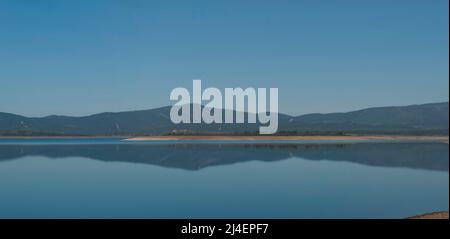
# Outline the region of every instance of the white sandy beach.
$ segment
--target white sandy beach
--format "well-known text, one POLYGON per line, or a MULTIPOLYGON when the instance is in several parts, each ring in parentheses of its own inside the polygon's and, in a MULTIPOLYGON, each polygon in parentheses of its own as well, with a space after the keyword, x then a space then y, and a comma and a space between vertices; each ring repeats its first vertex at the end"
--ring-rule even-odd
POLYGON ((215 140, 226 141, 228 140, 233 141, 237 140, 248 141, 258 141, 265 140, 278 141, 276 140, 285 141, 308 141, 312 140, 323 141, 358 141, 371 140, 414 141, 424 141, 449 143, 449 136, 147 136, 145 137, 132 137, 125 140, 132 141, 153 141, 176 140, 182 141, 185 140, 215 140))

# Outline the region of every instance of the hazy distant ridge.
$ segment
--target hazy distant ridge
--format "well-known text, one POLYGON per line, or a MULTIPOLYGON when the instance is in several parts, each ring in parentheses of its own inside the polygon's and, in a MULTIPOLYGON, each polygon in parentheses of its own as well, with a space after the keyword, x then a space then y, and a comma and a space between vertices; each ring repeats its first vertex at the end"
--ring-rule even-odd
MULTIPOLYGON (((102 113, 83 117, 51 116, 36 118, 0 112, 0 134, 5 134, 5 132, 18 131, 39 132, 59 134, 96 135, 140 134, 144 133, 153 134, 160 134, 176 129, 182 129, 195 131, 226 132, 258 131, 258 124, 181 124, 177 125, 172 123, 169 117, 170 107, 163 107, 154 109, 113 113, 102 113)), ((343 130, 347 131, 370 130, 374 131, 393 130, 448 130, 449 122, 449 102, 418 105, 402 106, 378 107, 343 113, 317 114, 308 114, 299 116, 279 115, 279 131, 332 131, 343 130)))

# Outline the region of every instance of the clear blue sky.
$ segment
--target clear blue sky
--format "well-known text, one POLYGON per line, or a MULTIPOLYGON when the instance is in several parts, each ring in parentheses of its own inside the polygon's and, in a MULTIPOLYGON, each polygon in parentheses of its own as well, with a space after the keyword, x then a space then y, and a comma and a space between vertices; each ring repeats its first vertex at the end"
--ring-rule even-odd
POLYGON ((170 105, 169 94, 172 88, 180 86, 191 88, 192 79, 202 79, 204 86, 225 87, 279 87, 280 111, 296 115, 305 113, 347 111, 367 107, 449 101, 449 63, 448 0, 395 0, 349 1, 345 0, 295 1, 187 1, 102 0, 68 1, 0 0, 0 111, 32 116, 42 116, 50 114, 81 115, 107 111, 120 111, 151 108, 170 105))

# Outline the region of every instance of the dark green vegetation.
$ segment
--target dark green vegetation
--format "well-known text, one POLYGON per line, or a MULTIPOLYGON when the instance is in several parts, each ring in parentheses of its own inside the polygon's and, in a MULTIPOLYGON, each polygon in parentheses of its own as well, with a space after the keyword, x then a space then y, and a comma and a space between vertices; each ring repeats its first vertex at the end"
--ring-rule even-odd
MULTIPOLYGON (((76 135, 83 136, 106 135, 187 135, 195 134, 200 135, 204 134, 225 135, 254 135, 258 130, 259 124, 173 124, 169 118, 170 106, 155 109, 114 113, 102 113, 84 117, 50 116, 39 118, 32 118, 6 113, 0 113, 0 135, 9 136, 71 136, 76 135)), ((344 113, 316 114, 310 114, 299 116, 291 116, 284 114, 279 114, 279 135, 337 135, 360 134, 401 134, 428 135, 448 135, 449 117, 449 107, 448 102, 395 107, 383 107, 371 108, 344 113)))

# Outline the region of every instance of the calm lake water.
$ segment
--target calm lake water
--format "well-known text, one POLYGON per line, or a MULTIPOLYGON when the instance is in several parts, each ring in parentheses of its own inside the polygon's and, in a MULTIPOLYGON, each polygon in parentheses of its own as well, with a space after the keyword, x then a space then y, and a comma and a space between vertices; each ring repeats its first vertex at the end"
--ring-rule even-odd
POLYGON ((0 218, 256 218, 401 218, 434 211, 449 210, 449 145, 444 143, 414 143, 410 142, 388 143, 381 142, 343 143, 330 142, 323 144, 312 142, 306 144, 262 142, 255 144, 246 144, 242 142, 218 142, 214 143, 188 142, 126 142, 119 139, 0 139, 0 218))

